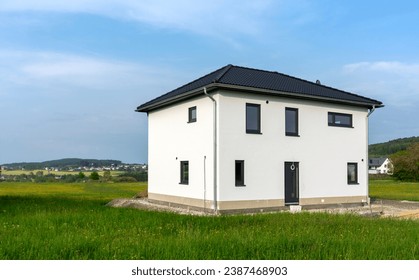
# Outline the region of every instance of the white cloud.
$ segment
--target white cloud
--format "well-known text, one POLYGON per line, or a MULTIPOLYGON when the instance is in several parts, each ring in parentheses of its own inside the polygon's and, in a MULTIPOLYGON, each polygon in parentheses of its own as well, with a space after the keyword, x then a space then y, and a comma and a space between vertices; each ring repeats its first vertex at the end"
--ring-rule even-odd
POLYGON ((378 62, 363 62, 348 64, 344 66, 344 72, 351 73, 359 71, 379 72, 405 76, 406 75, 419 75, 419 64, 409 64, 403 63, 396 61, 380 61, 378 62))
POLYGON ((194 33, 224 37, 230 36, 236 33, 243 34, 255 34, 262 31, 263 24, 265 15, 272 10, 274 3, 270 0, 253 1, 237 0, 227 1, 219 0, 209 1, 203 0, 199 1, 181 0, 174 1, 162 0, 144 0, 140 1, 132 0, 109 0, 105 2, 101 0, 77 0, 67 1, 45 0, 32 1, 18 0, 3 0, 0 4, 0 11, 6 12, 29 11, 35 11, 73 13, 90 13, 118 19, 137 21, 161 28, 166 28, 182 30, 186 30, 194 33))
POLYGON ((377 62, 361 62, 348 64, 343 67, 343 75, 352 85, 352 90, 359 93, 369 95, 378 99, 383 99, 388 105, 400 107, 417 107, 419 104, 419 79, 416 78, 419 76, 419 64, 407 63, 396 61, 379 61, 377 62))
MULTIPOLYGON (((136 106, 180 84, 178 80, 185 80, 182 71, 161 65, 152 66, 145 64, 65 53, 49 52, 14 51, 0 49, 0 119, 8 121, 2 125, 2 134, 8 137, 0 137, 0 146, 9 148, 2 153, 2 160, 17 158, 19 154, 28 153, 43 155, 47 158, 54 158, 64 151, 71 152, 72 156, 98 156, 112 150, 118 155, 123 153, 126 160, 136 161, 132 151, 140 153, 146 139, 144 135, 146 120, 145 115, 134 112, 136 106), (139 141, 129 151, 124 143, 139 141), (101 146, 97 154, 92 153, 101 146)), ((141 155, 144 161, 146 153, 141 155)))
MULTIPOLYGON (((165 85, 162 80, 170 84, 179 74, 175 75, 168 67, 144 65, 137 63, 63 53, 51 52, 38 52, 20 51, 0 50, 0 80, 3 87, 12 88, 30 86, 34 90, 39 89, 50 88, 49 92, 53 92, 54 88, 60 91, 67 90, 69 93, 77 88, 87 92, 102 91, 106 92, 119 91, 130 91, 139 90, 146 87, 155 86, 157 90, 165 85), (172 78, 162 79, 166 75, 172 78)), ((7 90, 2 90, 2 94, 7 93, 7 90)))

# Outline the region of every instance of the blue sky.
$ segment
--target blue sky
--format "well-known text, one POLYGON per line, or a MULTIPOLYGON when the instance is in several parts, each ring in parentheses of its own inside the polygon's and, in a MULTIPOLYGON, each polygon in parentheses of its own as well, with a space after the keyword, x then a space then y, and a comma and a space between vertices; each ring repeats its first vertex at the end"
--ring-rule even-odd
POLYGON ((270 0, 252 1, 242 0, 220 1, 106 0, 77 0, 67 1, 45 0, 1 0, 0 5, 0 163, 27 161, 40 161, 70 157, 114 159, 129 163, 147 163, 147 118, 145 114, 133 112, 138 105, 223 66, 229 64, 276 71, 313 81, 318 79, 326 85, 380 100, 387 106, 377 110, 370 116, 370 143, 384 142, 397 138, 419 135, 419 1, 338 1, 270 0))

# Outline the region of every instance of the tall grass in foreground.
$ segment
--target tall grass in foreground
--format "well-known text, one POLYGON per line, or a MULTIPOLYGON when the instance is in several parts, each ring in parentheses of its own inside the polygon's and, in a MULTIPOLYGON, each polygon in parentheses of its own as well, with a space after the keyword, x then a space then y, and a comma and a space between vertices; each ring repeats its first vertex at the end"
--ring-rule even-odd
POLYGON ((284 213, 211 217, 201 217, 128 209, 111 208, 104 206, 111 196, 120 197, 123 192, 129 198, 135 193, 132 188, 140 190, 146 186, 137 184, 111 185, 72 186, 80 191, 73 195, 68 194, 66 189, 61 196, 59 190, 48 193, 17 194, 9 190, 10 195, 5 195, 4 191, 5 185, 0 184, 0 259, 419 259, 419 223, 415 221, 403 221, 392 219, 376 219, 345 215, 316 214, 304 213, 296 214, 284 213))

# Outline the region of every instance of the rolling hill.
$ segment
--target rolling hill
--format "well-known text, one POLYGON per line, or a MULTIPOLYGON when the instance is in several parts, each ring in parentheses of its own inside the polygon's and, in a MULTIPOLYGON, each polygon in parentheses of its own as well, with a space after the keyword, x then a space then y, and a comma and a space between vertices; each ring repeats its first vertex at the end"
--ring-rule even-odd
POLYGON ((415 137, 401 138, 393 140, 383 143, 373 144, 369 145, 369 156, 370 158, 379 157, 387 157, 397 152, 402 150, 406 150, 408 146, 412 145, 411 144, 419 142, 419 136, 413 136, 415 137))

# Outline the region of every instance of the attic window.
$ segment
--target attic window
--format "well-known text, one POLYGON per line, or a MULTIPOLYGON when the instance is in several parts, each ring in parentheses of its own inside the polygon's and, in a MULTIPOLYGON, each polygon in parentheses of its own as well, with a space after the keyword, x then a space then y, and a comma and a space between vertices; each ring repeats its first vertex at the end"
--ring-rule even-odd
POLYGON ((328 112, 328 124, 329 126, 348 127, 353 127, 352 116, 352 114, 347 114, 332 112, 328 112))
POLYGON ((195 105, 194 107, 190 107, 188 110, 188 123, 196 122, 197 120, 197 108, 195 105))

